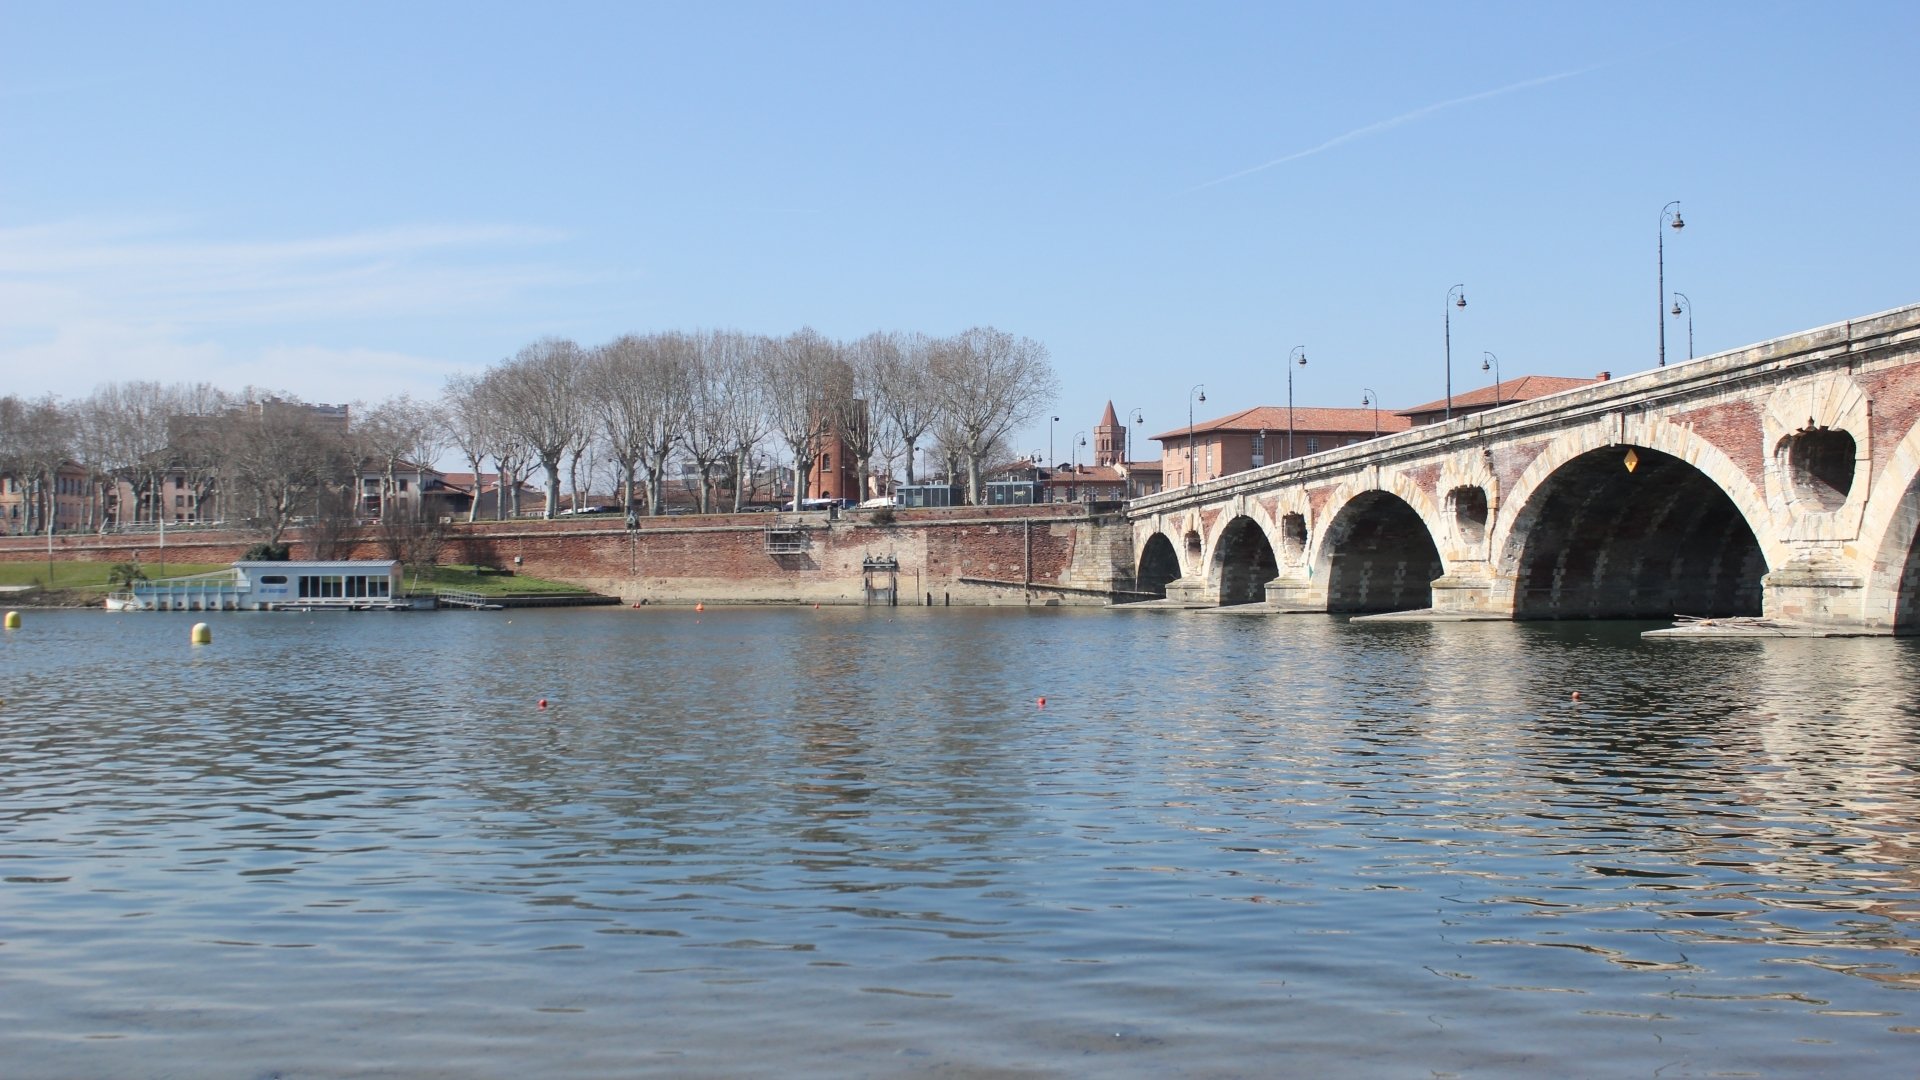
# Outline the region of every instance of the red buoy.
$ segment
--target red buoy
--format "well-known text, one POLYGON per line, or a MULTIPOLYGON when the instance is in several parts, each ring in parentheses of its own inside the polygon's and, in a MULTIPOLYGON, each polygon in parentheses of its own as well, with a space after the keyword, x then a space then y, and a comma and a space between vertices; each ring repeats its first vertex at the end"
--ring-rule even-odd
POLYGON ((548 700, 543 698, 538 700, 538 708, 545 711, 548 707, 548 700))
POLYGON ((1047 701, 1046 697, 1042 696, 1037 699, 1037 708, 1043 709, 1046 707, 1047 701))

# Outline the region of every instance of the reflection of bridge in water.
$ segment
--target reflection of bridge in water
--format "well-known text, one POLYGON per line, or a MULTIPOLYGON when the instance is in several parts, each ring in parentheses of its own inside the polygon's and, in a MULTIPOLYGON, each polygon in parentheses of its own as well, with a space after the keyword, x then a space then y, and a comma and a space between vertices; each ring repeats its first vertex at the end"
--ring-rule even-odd
POLYGON ((1275 610, 1361 613, 1431 609, 1436 615, 1532 619, 1762 616, 1832 631, 1920 633, 1920 305, 1916 305, 1453 420, 1147 497, 1129 505, 1138 588, 1197 605, 1263 604, 1275 610))

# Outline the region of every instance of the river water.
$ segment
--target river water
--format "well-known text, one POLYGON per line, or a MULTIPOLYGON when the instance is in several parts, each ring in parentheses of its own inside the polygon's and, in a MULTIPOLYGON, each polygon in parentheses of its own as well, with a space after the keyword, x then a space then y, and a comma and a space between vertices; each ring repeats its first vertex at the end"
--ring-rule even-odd
POLYGON ((1920 1057, 1920 642, 1883 640, 1641 641, 1629 624, 1372 625, 1341 620, 1099 610, 900 609, 181 615, 32 612, 0 649, 0 1076, 38 1077, 1465 1076, 1914 1076, 1920 1057), (212 623, 212 645, 187 644, 195 619, 212 623))

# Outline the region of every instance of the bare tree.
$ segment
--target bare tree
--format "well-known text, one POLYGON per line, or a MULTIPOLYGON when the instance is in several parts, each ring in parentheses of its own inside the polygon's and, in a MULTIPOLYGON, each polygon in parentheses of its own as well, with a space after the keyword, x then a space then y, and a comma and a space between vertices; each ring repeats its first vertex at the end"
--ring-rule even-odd
MULTIPOLYGON (((495 442, 493 432, 497 424, 481 379, 473 376, 456 375, 449 378, 443 391, 441 412, 447 437, 459 450, 472 472, 473 488, 467 519, 470 524, 477 520, 484 484, 482 478, 484 464, 495 442)), ((497 499, 504 487, 496 490, 497 499)))
POLYGON ((935 350, 930 366, 931 384, 942 418, 950 425, 954 442, 966 465, 968 502, 979 503, 982 468, 992 448, 1017 426, 1037 415, 1058 394, 1058 382, 1043 344, 990 328, 973 328, 947 341, 935 350))
POLYGON ((531 451, 546 475, 546 517, 551 518, 557 513, 562 458, 585 425, 582 378, 584 355, 576 344, 563 338, 545 338, 522 349, 512 360, 489 372, 488 380, 497 380, 501 425, 531 451))
POLYGON ((904 449, 907 483, 915 483, 914 462, 915 450, 932 425, 939 410, 932 382, 931 363, 938 341, 918 333, 896 336, 892 348, 881 355, 873 386, 873 410, 883 427, 890 429, 904 449))
MULTIPOLYGON (((354 428, 356 439, 366 456, 381 469, 380 522, 397 521, 401 508, 399 473, 403 463, 412 465, 417 478, 422 478, 427 463, 419 461, 418 455, 424 448, 438 454, 432 434, 438 422, 431 407, 404 393, 380 403, 357 418, 354 428)), ((415 498, 421 498, 420 483, 416 479, 415 498)))
POLYGON ((358 461, 343 432, 322 423, 298 401, 272 400, 250 403, 247 408, 230 416, 223 426, 226 437, 225 455, 235 497, 251 500, 253 512, 248 519, 267 543, 277 543, 298 517, 311 515, 320 520, 337 514, 343 490, 354 480, 358 461))
POLYGON ((798 510, 807 496, 808 472, 823 437, 833 429, 833 404, 850 392, 847 366, 841 358, 839 345, 810 328, 804 328, 778 343, 770 352, 768 370, 768 414, 772 428, 784 441, 794 460, 793 509, 798 510))
POLYGON ((74 431, 73 416, 50 395, 28 402, 12 396, 0 398, 0 475, 10 476, 21 489, 26 512, 20 522, 21 533, 52 532, 56 521, 57 472, 72 455, 74 431))
POLYGON ((726 331, 713 334, 709 340, 703 374, 702 406, 695 414, 696 422, 712 423, 715 446, 724 448, 731 477, 733 512, 740 512, 754 489, 753 457, 769 430, 769 374, 777 344, 763 336, 726 331))

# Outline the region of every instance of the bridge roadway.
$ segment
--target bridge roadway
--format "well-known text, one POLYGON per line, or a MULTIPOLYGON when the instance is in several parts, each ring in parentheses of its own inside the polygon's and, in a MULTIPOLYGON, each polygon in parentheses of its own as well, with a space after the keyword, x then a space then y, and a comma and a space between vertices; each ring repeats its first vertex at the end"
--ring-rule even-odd
POLYGON ((1644 618, 1752 616, 1826 633, 1920 633, 1920 303, 1161 493, 1129 503, 1136 588, 1193 606, 1262 604, 1267 610, 1365 613, 1415 611, 1437 618, 1644 618))

